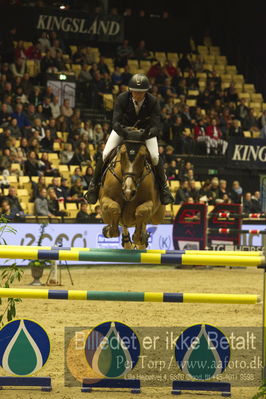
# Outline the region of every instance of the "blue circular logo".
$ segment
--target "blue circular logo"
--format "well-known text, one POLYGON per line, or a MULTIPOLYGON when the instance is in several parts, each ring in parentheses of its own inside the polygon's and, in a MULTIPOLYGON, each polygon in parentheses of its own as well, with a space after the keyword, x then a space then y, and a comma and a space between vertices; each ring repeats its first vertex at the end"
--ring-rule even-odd
POLYGON ((225 335, 215 327, 207 324, 198 324, 188 328, 181 334, 176 343, 175 350, 175 355, 177 363, 181 370, 187 375, 198 380, 208 380, 224 372, 230 360, 230 345, 225 335))
POLYGON ((20 320, 15 320, 8 323, 0 330, 0 365, 3 369, 12 374, 22 376, 30 375, 40 370, 44 366, 48 359, 50 352, 50 343, 48 335, 40 325, 33 321, 25 319, 18 319, 20 320))
POLYGON ((86 341, 85 350, 85 355, 89 365, 100 377, 109 378, 116 378, 124 376, 134 368, 138 361, 140 353, 140 344, 137 336, 131 328, 120 322, 105 322, 94 328, 90 333, 86 341))

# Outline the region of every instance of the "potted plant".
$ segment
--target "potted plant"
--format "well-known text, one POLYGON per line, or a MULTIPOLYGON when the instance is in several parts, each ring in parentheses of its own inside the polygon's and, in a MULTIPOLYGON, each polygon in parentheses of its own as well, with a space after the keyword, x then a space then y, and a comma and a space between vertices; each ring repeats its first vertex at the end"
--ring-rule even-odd
MULTIPOLYGON (((31 268, 31 272, 33 279, 34 279, 30 285, 39 286, 43 284, 40 281, 40 279, 43 275, 43 271, 45 266, 50 266, 52 261, 40 259, 42 260, 32 260, 28 263, 31 268)), ((40 235, 37 244, 39 246, 43 245, 42 244, 43 239, 45 230, 47 226, 47 224, 43 223, 40 227, 40 235)))

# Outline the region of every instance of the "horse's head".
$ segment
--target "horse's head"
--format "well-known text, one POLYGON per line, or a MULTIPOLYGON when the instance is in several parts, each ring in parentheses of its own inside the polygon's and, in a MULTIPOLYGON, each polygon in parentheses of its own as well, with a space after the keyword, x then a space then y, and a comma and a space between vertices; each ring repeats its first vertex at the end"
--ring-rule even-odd
POLYGON ((139 130, 133 129, 126 132, 125 138, 120 150, 121 158, 122 184, 122 192, 123 198, 127 201, 131 201, 135 199, 139 186, 142 180, 143 173, 145 165, 145 161, 148 153, 145 143, 146 134, 144 130, 139 130))

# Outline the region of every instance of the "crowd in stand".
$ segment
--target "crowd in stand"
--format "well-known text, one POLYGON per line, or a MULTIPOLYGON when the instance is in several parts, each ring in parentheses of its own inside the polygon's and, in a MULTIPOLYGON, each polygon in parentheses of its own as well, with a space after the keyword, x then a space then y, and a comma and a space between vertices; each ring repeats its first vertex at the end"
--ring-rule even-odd
MULTIPOLYGON (((60 106, 59 99, 50 88, 43 85, 45 73, 68 70, 72 64, 81 64, 81 69, 78 78, 78 97, 93 108, 101 110, 103 105, 103 94, 112 94, 115 86, 118 94, 126 90, 131 74, 128 61, 133 58, 139 60, 151 60, 152 64, 147 73, 151 84, 151 93, 158 98, 161 108, 161 122, 162 128, 160 153, 165 162, 166 173, 169 180, 180 180, 181 185, 176 194, 176 203, 203 200, 211 205, 219 201, 236 202, 234 187, 228 191, 225 180, 213 179, 196 188, 193 167, 183 166, 175 154, 192 155, 196 153, 213 154, 225 154, 229 137, 243 137, 243 130, 266 132, 266 112, 258 118, 252 109, 248 107, 243 99, 239 100, 233 81, 228 89, 221 90, 221 79, 215 70, 209 71, 204 70, 204 59, 199 54, 193 57, 184 54, 176 64, 168 60, 163 63, 156 60, 143 41, 134 50, 126 40, 118 46, 114 60, 114 70, 111 72, 102 55, 96 63, 95 53, 86 47, 78 47, 76 52, 72 53, 66 43, 53 31, 49 36, 44 32, 27 50, 21 40, 15 45, 16 32, 15 27, 1 37, 0 89, 0 152, 0 173, 5 179, 1 183, 2 190, 9 187, 12 193, 2 198, 2 214, 23 215, 23 210, 17 200, 15 205, 9 196, 15 196, 14 189, 8 182, 8 176, 16 173, 32 177, 39 176, 39 183, 32 182, 32 196, 31 201, 35 201, 35 215, 64 216, 64 211, 59 208, 59 200, 82 202, 83 192, 87 188, 93 173, 93 165, 97 157, 101 156, 105 142, 111 130, 111 123, 95 123, 83 117, 82 110, 71 107, 70 101, 66 98, 60 106), (87 166, 85 175, 79 167, 69 183, 66 179, 61 179, 59 191, 60 172, 49 159, 49 154, 55 151, 56 144, 61 164, 87 166), (196 99, 196 105, 192 107, 188 106, 189 90, 199 90, 198 72, 207 72, 207 83, 205 88, 196 99), (40 72, 35 78, 31 77, 27 68, 27 60, 34 60, 39 63, 40 72), (55 181, 50 187, 46 187, 43 180, 44 176, 53 176, 55 181), (11 166, 18 163, 22 166, 21 171, 13 170, 11 166), (95 147, 96 153, 92 154, 89 150, 89 144, 95 147), (67 65, 62 54, 68 54, 70 58, 67 65), (57 132, 67 132, 67 140, 57 132)), ((248 207, 257 195, 253 198, 245 198, 248 207)), ((84 204, 82 212, 86 212, 84 204)))

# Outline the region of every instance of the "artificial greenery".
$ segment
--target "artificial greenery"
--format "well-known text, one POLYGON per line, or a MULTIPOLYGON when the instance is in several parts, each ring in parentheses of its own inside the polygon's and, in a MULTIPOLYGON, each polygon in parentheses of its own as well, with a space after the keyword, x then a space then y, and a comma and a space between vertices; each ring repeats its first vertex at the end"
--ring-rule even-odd
MULTIPOLYGON (((16 262, 6 267, 1 267, 0 278, 0 286, 6 288, 10 288, 15 281, 20 281, 24 273, 23 269, 17 267, 16 262)), ((17 298, 7 298, 7 304, 5 308, 0 315, 0 326, 3 326, 5 324, 5 320, 10 322, 16 315, 16 303, 21 302, 21 299, 17 298)), ((16 230, 8 224, 8 220, 2 216, 0 216, 0 245, 8 245, 5 238, 5 234, 11 233, 12 234, 16 234, 16 230)), ((0 297, 0 307, 3 303, 3 301, 0 297)))
POLYGON ((266 396, 266 380, 264 379, 263 383, 260 387, 258 393, 252 397, 252 399, 256 399, 265 398, 266 396))

